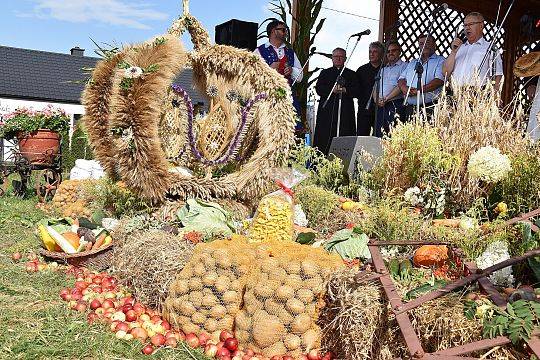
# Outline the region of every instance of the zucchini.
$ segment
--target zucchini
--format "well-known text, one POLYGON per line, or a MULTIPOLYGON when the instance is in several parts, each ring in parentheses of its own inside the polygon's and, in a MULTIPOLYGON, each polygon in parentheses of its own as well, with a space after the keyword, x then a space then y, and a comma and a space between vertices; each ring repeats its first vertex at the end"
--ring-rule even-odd
POLYGON ((407 300, 411 300, 431 291, 436 290, 443 287, 447 284, 447 281, 440 279, 438 279, 434 281, 433 285, 429 282, 422 285, 414 289, 413 289, 406 293, 404 299, 407 300))
POLYGON ((396 278, 399 276, 399 272, 400 264, 398 259, 394 258, 395 259, 390 260, 389 265, 388 263, 390 275, 394 278, 396 278))
POLYGON ((413 267, 411 261, 407 259, 404 259, 399 265, 399 275, 402 280, 409 280, 410 278, 411 272, 413 267))

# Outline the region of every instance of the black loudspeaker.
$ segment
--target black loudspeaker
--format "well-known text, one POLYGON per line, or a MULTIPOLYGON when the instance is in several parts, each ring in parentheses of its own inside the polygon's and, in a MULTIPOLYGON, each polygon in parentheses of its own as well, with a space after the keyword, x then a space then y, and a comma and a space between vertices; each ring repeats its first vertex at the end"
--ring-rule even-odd
POLYGON ((252 51, 257 47, 257 40, 258 24, 256 23, 243 21, 235 19, 233 19, 215 27, 215 44, 230 45, 239 48, 246 49, 252 51))
POLYGON ((382 146, 381 139, 373 136, 347 136, 343 137, 333 137, 329 152, 342 160, 345 168, 351 177, 356 171, 356 166, 359 161, 364 170, 369 171, 377 160, 382 156, 382 146), (366 156, 370 158, 370 161, 366 161, 366 156))

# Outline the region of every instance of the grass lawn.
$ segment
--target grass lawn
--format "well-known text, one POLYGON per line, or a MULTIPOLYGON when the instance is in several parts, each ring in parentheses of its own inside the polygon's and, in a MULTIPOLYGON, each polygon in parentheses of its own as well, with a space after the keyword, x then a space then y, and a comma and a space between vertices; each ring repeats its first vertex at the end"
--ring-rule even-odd
POLYGON ((11 259, 11 254, 17 251, 22 252, 23 260, 30 251, 37 251, 39 243, 34 233, 35 223, 46 215, 36 208, 36 198, 26 199, 5 196, 0 199, 0 359, 135 359, 140 358, 179 359, 208 359, 199 352, 187 349, 182 342, 177 349, 161 349, 150 357, 141 354, 142 344, 137 341, 125 341, 116 339, 106 324, 87 325, 86 316, 68 309, 67 305, 59 297, 59 291, 64 287, 73 285, 73 279, 68 279, 62 271, 54 272, 47 271, 29 274, 25 270, 25 260, 15 264, 11 259))

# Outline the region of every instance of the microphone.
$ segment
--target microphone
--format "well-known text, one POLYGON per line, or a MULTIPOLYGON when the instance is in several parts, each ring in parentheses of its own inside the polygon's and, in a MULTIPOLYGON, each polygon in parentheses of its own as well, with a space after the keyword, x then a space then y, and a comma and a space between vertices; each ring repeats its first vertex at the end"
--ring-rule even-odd
POLYGON ((360 32, 356 34, 351 35, 350 37, 356 37, 356 36, 360 37, 364 35, 368 35, 371 34, 371 30, 369 29, 368 29, 361 32, 360 32))
POLYGON ((446 3, 444 3, 440 5, 434 10, 434 14, 436 14, 446 10, 447 8, 448 10, 448 4, 446 3))

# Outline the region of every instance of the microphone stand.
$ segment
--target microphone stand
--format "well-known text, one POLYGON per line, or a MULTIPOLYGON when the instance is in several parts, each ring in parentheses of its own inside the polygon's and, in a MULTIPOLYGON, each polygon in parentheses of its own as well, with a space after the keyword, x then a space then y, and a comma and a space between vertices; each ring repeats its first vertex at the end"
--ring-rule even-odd
MULTIPOLYGON (((432 12, 428 26, 428 31, 425 42, 419 52, 418 59, 415 68, 417 78, 417 82, 416 109, 416 113, 418 120, 420 117, 420 96, 422 97, 423 113, 427 120, 427 113, 426 111, 424 93, 422 87, 422 77, 424 69, 422 62, 422 55, 428 40, 432 35, 435 16, 437 12, 436 10, 432 12)), ((404 99, 403 105, 406 106, 410 93, 412 86, 412 81, 408 87, 406 95, 404 99)), ((429 61, 429 58, 426 60, 429 61)))
POLYGON ((369 110, 372 99, 375 103, 375 109, 374 118, 375 122, 374 126, 376 126, 378 117, 378 109, 377 109, 379 97, 381 77, 382 71, 384 67, 387 54, 388 50, 389 42, 392 38, 395 30, 397 32, 398 25, 396 24, 389 29, 392 30, 389 35, 386 39, 384 45, 383 53, 380 66, 378 71, 374 79, 374 83, 370 98, 365 106, 365 110, 369 110))
MULTIPOLYGON (((502 20, 495 33, 483 58, 479 68, 478 69, 479 73, 481 71, 490 53, 496 51, 494 48, 494 44, 497 39, 497 37, 502 29, 507 18, 512 9, 515 2, 515 0, 512 0, 507 11, 506 11, 505 15, 502 20)), ((496 60, 496 56, 497 55, 493 54, 493 59, 490 61, 495 62, 496 60)), ((482 83, 483 83, 488 73, 487 71, 486 74, 482 79, 482 83)), ((491 75, 494 75, 494 71, 493 74, 491 75)))
MULTIPOLYGON (((342 99, 342 95, 343 93, 340 88, 338 99, 338 115, 337 126, 336 137, 339 137, 340 135, 340 129, 341 117, 342 99)), ((340 81, 342 77, 338 77, 338 81, 340 81)), ((341 85, 340 86, 341 88, 341 85)))

